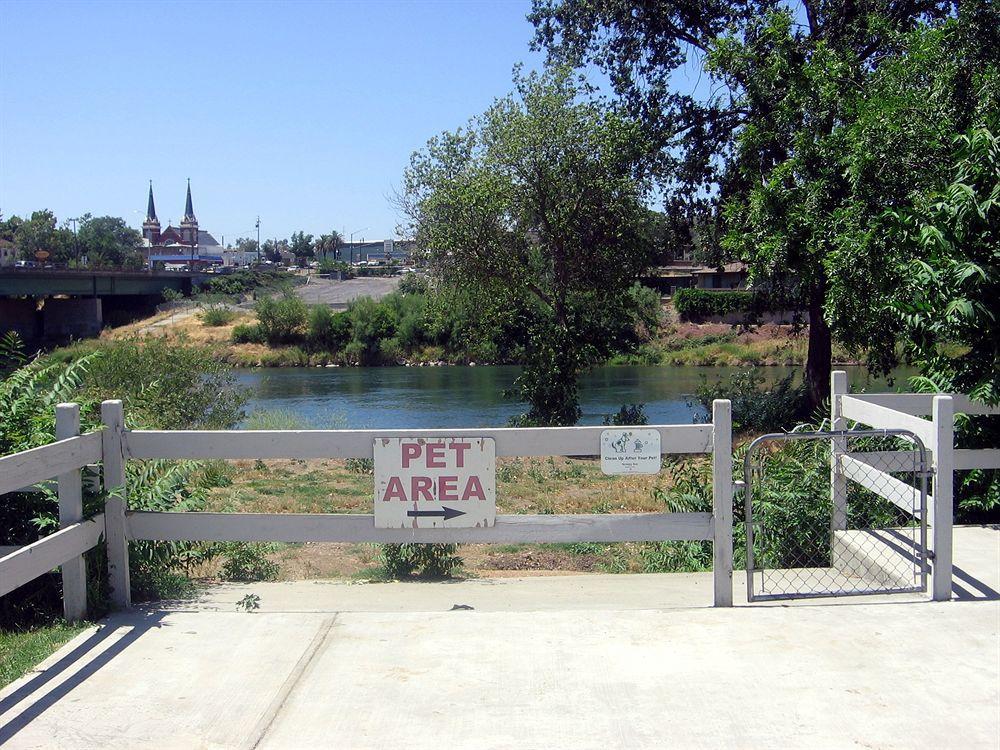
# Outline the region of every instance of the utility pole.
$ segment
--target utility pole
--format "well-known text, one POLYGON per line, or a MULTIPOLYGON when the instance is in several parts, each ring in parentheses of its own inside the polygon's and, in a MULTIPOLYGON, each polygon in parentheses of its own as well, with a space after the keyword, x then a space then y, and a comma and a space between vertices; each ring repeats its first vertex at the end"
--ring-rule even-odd
POLYGON ((256 220, 257 240, 257 264, 260 265, 261 259, 260 234, 260 220, 258 215, 256 220))

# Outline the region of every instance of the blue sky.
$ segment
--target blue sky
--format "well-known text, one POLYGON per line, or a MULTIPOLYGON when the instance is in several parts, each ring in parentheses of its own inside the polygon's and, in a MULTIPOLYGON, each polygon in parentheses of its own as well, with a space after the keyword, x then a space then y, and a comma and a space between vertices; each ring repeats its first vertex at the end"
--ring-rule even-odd
POLYGON ((375 239, 393 236, 398 219, 389 199, 413 150, 439 131, 456 128, 510 90, 512 65, 541 66, 541 56, 528 50, 533 27, 525 20, 531 0, 479 2, 256 2, 26 3, 1 0, 0 22, 5 38, 0 48, 0 211, 6 216, 49 207, 61 219, 86 213, 118 215, 138 228, 144 215, 148 180, 153 179, 159 221, 181 219, 186 178, 191 177, 195 211, 202 227, 229 241, 254 234, 254 220, 260 214, 262 238, 285 237, 297 229, 316 234, 335 229, 375 239))

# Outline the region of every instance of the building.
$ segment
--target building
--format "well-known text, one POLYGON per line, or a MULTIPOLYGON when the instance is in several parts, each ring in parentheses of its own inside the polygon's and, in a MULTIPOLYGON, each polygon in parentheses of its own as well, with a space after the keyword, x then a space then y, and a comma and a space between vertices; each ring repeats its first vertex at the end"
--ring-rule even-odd
POLYGON ((645 285, 658 290, 661 294, 669 296, 679 289, 693 288, 720 290, 745 289, 748 275, 747 266, 741 262, 729 262, 717 267, 707 266, 692 260, 677 259, 661 267, 652 269, 642 280, 645 285))
POLYGON ((157 265, 188 265, 192 267, 219 264, 223 264, 223 246, 207 231, 201 230, 193 209, 190 180, 188 181, 184 214, 179 227, 168 225, 163 231, 157 217, 151 181, 149 188, 146 219, 141 227, 144 241, 144 253, 148 266, 152 268, 157 265))

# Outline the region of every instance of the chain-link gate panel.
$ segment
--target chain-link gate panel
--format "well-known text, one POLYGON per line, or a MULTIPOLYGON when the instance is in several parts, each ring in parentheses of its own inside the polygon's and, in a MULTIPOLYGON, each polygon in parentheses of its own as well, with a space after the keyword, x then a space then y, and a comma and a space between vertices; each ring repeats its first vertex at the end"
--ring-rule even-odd
POLYGON ((926 590, 927 563, 926 494, 928 464, 925 448, 917 436, 901 429, 769 434, 751 442, 744 461, 748 600, 917 592, 926 590))

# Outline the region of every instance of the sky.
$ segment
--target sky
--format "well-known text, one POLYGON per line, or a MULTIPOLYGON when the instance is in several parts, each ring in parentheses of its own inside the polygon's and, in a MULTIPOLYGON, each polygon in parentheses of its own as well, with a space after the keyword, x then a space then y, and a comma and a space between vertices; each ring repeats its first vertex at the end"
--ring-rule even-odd
POLYGON ((533 28, 526 18, 531 0, 368 2, 0 2, 0 165, 0 211, 4 217, 49 207, 60 220, 85 214, 119 216, 138 229, 145 215, 148 184, 152 180, 160 224, 181 221, 188 177, 199 226, 230 245, 238 236, 256 237, 255 220, 260 215, 261 238, 283 238, 298 230, 317 235, 333 229, 370 240, 394 237, 400 218, 391 200, 411 153, 440 131, 456 129, 510 90, 513 65, 540 68, 543 55, 528 50, 533 28))

